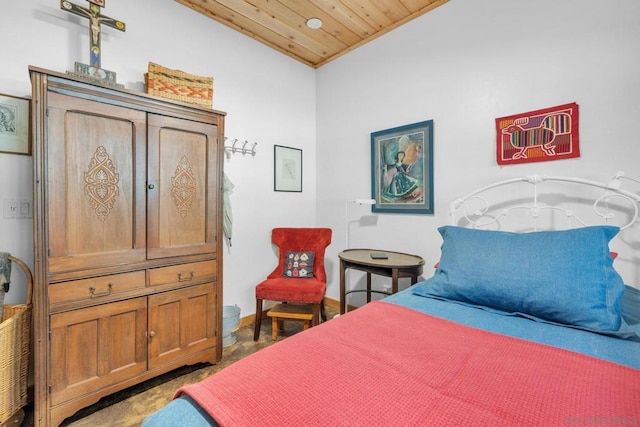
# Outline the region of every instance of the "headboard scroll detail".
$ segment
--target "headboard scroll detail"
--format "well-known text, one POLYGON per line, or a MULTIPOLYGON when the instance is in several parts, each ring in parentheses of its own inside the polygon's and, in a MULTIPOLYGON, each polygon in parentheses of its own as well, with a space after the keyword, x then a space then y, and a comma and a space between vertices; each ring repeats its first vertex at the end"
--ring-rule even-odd
POLYGON ((624 172, 618 172, 608 184, 579 178, 558 176, 533 175, 501 181, 478 189, 452 202, 450 206, 450 222, 455 225, 462 221, 466 221, 468 226, 479 228, 500 227, 502 221, 514 212, 527 215, 533 220, 533 231, 540 229, 557 229, 557 223, 553 227, 541 226, 538 220, 544 212, 555 213, 567 219, 566 225, 560 228, 571 228, 575 226, 585 226, 603 224, 617 225, 622 229, 630 227, 637 221, 639 213, 640 195, 621 188, 621 178, 633 180, 624 176, 624 172), (588 202, 592 201, 590 219, 582 219, 585 215, 562 203, 573 197, 582 202, 587 193, 588 202), (487 197, 495 188, 512 186, 513 189, 500 189, 503 195, 508 192, 511 202, 500 201, 491 203, 487 197), (547 202, 542 202, 543 188, 557 193, 545 194, 547 202), (522 191, 522 183, 530 184, 532 192, 522 191), (589 187, 590 193, 582 190, 589 187), (560 185, 563 183, 570 184, 567 186, 560 185))

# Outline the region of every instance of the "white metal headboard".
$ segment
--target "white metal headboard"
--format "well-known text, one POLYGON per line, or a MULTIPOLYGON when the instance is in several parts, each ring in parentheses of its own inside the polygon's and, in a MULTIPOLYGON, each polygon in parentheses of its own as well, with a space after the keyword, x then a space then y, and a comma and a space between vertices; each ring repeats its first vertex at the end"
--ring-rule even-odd
POLYGON ((622 171, 618 171, 608 185, 610 189, 611 188, 615 188, 618 189, 622 187, 622 182, 623 180, 627 180, 636 183, 636 184, 640 184, 640 180, 630 177, 626 176, 626 174, 622 171))
MULTIPOLYGON (((501 222, 514 211, 524 212, 532 218, 534 231, 538 229, 538 219, 544 211, 554 211, 567 218, 567 225, 563 228, 571 228, 571 223, 584 226, 600 224, 609 224, 618 226, 622 229, 632 226, 638 218, 640 199, 640 194, 636 194, 621 188, 621 178, 632 179, 625 177, 623 172, 618 172, 608 184, 572 177, 534 175, 506 180, 489 185, 474 191, 461 198, 455 200, 450 206, 450 212, 451 224, 457 225, 459 221, 466 220, 469 226, 476 228, 486 228, 494 225, 499 226, 501 222), (594 197, 589 197, 589 201, 593 200, 591 207, 597 221, 590 221, 586 220, 571 208, 540 201, 540 187, 553 182, 574 184, 597 189, 594 197), (485 195, 495 188, 512 185, 518 183, 526 183, 531 185, 533 192, 528 196, 521 191, 516 194, 518 203, 502 207, 496 207, 496 203, 491 204, 485 195)), ((574 193, 560 193, 569 197, 575 194, 582 195, 581 190, 574 193)))

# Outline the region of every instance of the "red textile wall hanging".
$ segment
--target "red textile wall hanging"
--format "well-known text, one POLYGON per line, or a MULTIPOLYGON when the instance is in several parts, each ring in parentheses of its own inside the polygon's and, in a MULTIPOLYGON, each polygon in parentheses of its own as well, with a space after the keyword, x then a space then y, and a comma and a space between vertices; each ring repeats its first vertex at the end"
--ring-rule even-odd
POLYGON ((563 105, 509 116, 496 119, 497 143, 497 162, 501 165, 555 160, 579 157, 578 106, 575 102, 563 105))

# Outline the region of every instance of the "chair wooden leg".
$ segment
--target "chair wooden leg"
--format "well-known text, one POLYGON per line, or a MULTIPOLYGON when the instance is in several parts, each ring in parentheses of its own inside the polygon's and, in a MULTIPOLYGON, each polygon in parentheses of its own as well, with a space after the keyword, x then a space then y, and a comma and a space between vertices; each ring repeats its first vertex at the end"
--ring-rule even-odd
POLYGON ((262 299, 256 299, 256 307, 254 331, 254 341, 258 341, 260 332, 261 327, 262 313, 262 299))
POLYGON ((278 338, 279 324, 280 323, 276 317, 273 317, 272 320, 272 340, 277 341, 278 338))
POLYGON ((320 323, 320 310, 321 304, 312 304, 313 314, 312 320, 311 321, 311 325, 314 326, 320 323))
POLYGON ((324 298, 321 302, 320 308, 320 312, 322 321, 327 321, 327 317, 325 307, 324 298))

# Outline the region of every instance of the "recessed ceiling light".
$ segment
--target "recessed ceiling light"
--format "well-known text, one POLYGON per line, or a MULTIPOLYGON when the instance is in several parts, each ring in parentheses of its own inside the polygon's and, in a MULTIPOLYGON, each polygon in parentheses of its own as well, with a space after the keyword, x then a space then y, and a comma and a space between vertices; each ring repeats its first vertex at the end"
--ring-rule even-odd
POLYGON ((307 20, 306 24, 309 28, 314 29, 318 29, 322 27, 323 23, 319 18, 311 18, 307 20))

